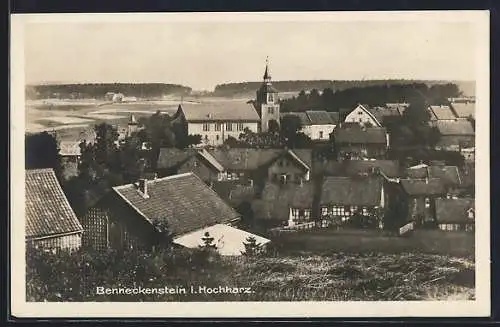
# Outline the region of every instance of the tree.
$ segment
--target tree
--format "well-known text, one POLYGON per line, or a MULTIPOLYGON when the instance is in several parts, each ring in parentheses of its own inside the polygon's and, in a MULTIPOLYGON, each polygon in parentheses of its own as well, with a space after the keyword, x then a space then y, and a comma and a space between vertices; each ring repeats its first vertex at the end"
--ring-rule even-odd
POLYGON ((302 133, 298 133, 302 130, 302 125, 299 117, 292 115, 285 115, 281 120, 281 138, 283 139, 283 143, 290 147, 296 147, 301 146, 308 145, 308 137, 302 133))
POLYGON ((254 256, 260 253, 260 244, 258 244, 255 237, 251 236, 250 236, 246 238, 246 242, 243 242, 245 249, 245 250, 242 254, 246 256, 254 256))
POLYGON ((62 169, 61 158, 59 154, 59 145, 56 136, 47 132, 43 132, 41 133, 25 135, 25 169, 53 168, 60 183, 62 180, 62 169))
POLYGON ((269 121, 268 129, 269 133, 279 133, 280 129, 279 123, 275 120, 273 119, 269 121))
POLYGON ((173 243, 173 235, 170 231, 170 229, 167 220, 163 218, 154 218, 156 219, 152 219, 153 225, 156 231, 156 236, 155 234, 156 239, 154 243, 158 248, 159 249, 171 248, 173 243))
POLYGON ((429 112, 427 109, 427 104, 424 100, 420 99, 416 99, 410 105, 404 112, 403 115, 405 122, 410 126, 414 126, 423 125, 428 123, 431 117, 429 112))
POLYGON ((243 202, 237 206, 236 211, 241 214, 241 218, 240 225, 243 229, 252 229, 254 226, 254 213, 252 207, 250 203, 246 201, 243 202))

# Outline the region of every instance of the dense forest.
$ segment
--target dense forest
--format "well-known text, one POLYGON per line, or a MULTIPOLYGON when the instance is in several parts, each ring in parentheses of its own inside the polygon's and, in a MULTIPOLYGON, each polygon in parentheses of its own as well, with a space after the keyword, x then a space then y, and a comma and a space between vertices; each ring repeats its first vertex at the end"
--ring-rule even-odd
POLYGON ((422 100, 430 104, 442 104, 446 103, 448 97, 458 97, 461 93, 459 87, 455 84, 450 83, 446 84, 437 84, 430 86, 424 83, 414 83, 410 84, 391 85, 389 84, 361 87, 355 87, 336 92, 329 88, 324 89, 321 93, 315 88, 308 93, 302 90, 296 97, 281 100, 281 112, 313 110, 322 110, 342 112, 346 109, 351 109, 359 103, 365 103, 371 105, 382 105, 386 103, 398 103, 402 102, 411 103, 422 100))
POLYGON ((189 94, 192 88, 181 85, 174 84, 156 83, 89 83, 85 84, 64 84, 42 85, 28 85, 26 88, 26 99, 36 99, 57 98, 66 99, 71 98, 75 99, 90 98, 104 98, 107 92, 123 93, 126 96, 144 98, 154 98, 169 94, 189 94))
MULTIPOLYGON (((446 81, 405 80, 405 79, 397 80, 318 80, 274 81, 273 84, 279 92, 298 92, 302 90, 308 91, 313 89, 322 90, 327 88, 335 92, 341 91, 351 88, 355 88, 375 86, 393 86, 413 84, 424 84, 428 86, 451 83, 459 85, 461 89, 469 93, 474 93, 474 82, 446 81)), ((254 95, 255 91, 259 88, 262 82, 255 82, 231 83, 217 85, 213 93, 214 96, 225 96, 229 97, 254 95)))

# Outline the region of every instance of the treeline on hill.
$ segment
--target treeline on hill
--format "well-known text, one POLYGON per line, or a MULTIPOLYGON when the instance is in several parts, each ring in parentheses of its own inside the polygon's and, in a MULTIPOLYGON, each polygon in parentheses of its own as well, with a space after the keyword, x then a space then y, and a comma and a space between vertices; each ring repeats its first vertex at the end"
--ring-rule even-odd
POLYGON ((360 103, 365 103, 371 105, 382 105, 386 103, 398 103, 402 102, 411 103, 424 101, 429 104, 445 104, 448 97, 458 97, 461 93, 459 87, 455 84, 450 83, 446 84, 437 84, 430 86, 423 83, 414 83, 410 84, 390 85, 390 84, 351 88, 335 92, 329 88, 325 89, 320 93, 316 88, 307 93, 303 90, 296 97, 281 100, 281 112, 313 110, 342 111, 345 109, 351 109, 360 103))
POLYGON ((81 98, 103 98, 107 92, 123 93, 126 96, 145 97, 149 98, 156 97, 160 97, 167 94, 189 94, 192 88, 181 85, 160 83, 84 83, 80 84, 65 84, 43 85, 28 85, 26 88, 26 98, 31 99, 58 98, 72 98, 76 99, 81 98))
MULTIPOLYGON (((448 82, 440 81, 432 81, 410 80, 401 79, 399 80, 318 80, 274 81, 273 86, 280 92, 298 92, 302 90, 310 90, 314 89, 321 90, 328 88, 335 92, 353 88, 357 88, 375 86, 391 86, 415 84, 435 85, 444 84, 448 82)), ((213 95, 218 96, 232 96, 252 94, 259 88, 262 82, 256 82, 229 83, 217 85, 214 90, 213 95)))

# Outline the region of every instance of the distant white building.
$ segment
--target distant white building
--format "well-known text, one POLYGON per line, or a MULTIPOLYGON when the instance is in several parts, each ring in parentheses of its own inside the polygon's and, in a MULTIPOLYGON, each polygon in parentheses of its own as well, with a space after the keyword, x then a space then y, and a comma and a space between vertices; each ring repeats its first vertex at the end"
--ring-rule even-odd
POLYGON ((290 112, 281 114, 281 119, 287 116, 294 116, 300 119, 301 124, 302 128, 301 132, 302 132, 313 140, 324 141, 329 140, 330 135, 338 124, 339 120, 339 112, 315 111, 306 111, 304 112, 290 112))

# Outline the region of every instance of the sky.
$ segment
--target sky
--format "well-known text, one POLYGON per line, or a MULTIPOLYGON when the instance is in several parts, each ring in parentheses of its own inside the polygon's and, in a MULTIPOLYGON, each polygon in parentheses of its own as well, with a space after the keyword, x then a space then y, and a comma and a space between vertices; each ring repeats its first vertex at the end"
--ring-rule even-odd
POLYGON ((472 23, 445 21, 290 21, 235 21, 231 22, 215 21, 107 22, 103 19, 99 22, 43 22, 26 24, 24 29, 25 55, 25 83, 70 82, 156 82, 180 84, 189 86, 196 90, 212 90, 219 83, 261 81, 267 55, 273 80, 302 80, 319 79, 342 80, 404 78, 409 79, 444 80, 475 80, 476 72, 475 48, 477 32, 472 23))

